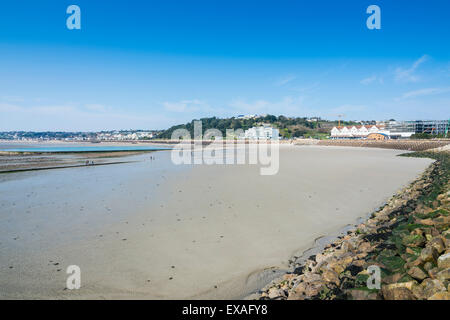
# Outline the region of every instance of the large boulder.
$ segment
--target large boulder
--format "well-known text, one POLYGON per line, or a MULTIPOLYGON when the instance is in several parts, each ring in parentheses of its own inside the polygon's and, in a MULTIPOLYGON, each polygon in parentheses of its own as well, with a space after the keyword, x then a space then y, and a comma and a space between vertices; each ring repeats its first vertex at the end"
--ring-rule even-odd
POLYGON ((420 257, 416 259, 411 261, 404 264, 404 268, 407 269, 411 269, 411 268, 419 266, 423 264, 423 262, 421 258, 420 257))
POLYGON ((345 291, 352 300, 374 300, 378 299, 378 295, 376 292, 372 292, 364 288, 365 289, 349 289, 345 291))
POLYGON ((336 284, 338 286, 340 285, 339 274, 332 270, 325 270, 323 274, 322 275, 323 280, 324 280, 327 282, 336 284))
POLYGON ((440 216, 434 219, 433 220, 434 224, 437 228, 441 230, 450 226, 450 216, 440 216))
MULTIPOLYGON (((301 282, 293 289, 291 295, 293 292, 294 296, 292 297, 303 297, 303 299, 310 298, 318 295, 323 287, 324 287, 324 283, 322 281, 318 280, 317 281, 305 282, 301 282)), ((321 279, 320 275, 319 278, 321 279)))
POLYGON ((284 290, 274 287, 270 289, 269 290, 268 295, 270 299, 282 298, 286 298, 286 294, 285 294, 284 290))
POLYGON ((372 251, 373 250, 373 246, 368 242, 363 242, 359 245, 358 250, 362 253, 367 253, 372 251))
POLYGON ((308 297, 312 297, 316 296, 320 293, 321 289, 325 286, 321 281, 316 281, 318 282, 313 282, 308 284, 305 291, 305 295, 308 297))
POLYGON ((388 276, 384 276, 382 279, 382 282, 387 284, 391 284, 396 283, 405 275, 401 273, 396 273, 388 276))
POLYGON ((416 298, 412 292, 413 288, 418 285, 416 281, 407 281, 409 282, 404 282, 391 284, 387 285, 383 285, 381 291, 384 299, 389 300, 415 300, 416 298))
POLYGON ((441 271, 436 274, 436 279, 437 279, 444 282, 450 280, 450 268, 448 268, 441 271))
POLYGON ((426 245, 435 248, 438 253, 439 254, 440 254, 445 251, 445 244, 442 238, 440 237, 435 237, 426 245))
POLYGON ((450 268, 450 253, 446 253, 438 257, 437 261, 438 265, 438 267, 442 269, 449 268, 450 268))
POLYGON ((418 280, 422 280, 428 277, 428 275, 420 268, 416 266, 408 270, 407 273, 413 278, 418 280))
POLYGON ((383 296, 385 300, 414 300, 416 299, 412 292, 408 289, 404 287, 397 287, 393 288, 383 288, 382 291, 383 296))
POLYGON ((429 300, 450 300, 450 293, 448 292, 438 292, 427 299, 429 300))
POLYGON ((426 262, 423 266, 423 269, 428 272, 430 270, 434 268, 434 264, 430 262, 426 262))
POLYGON ((429 276, 433 279, 435 279, 438 272, 439 272, 439 268, 435 267, 431 268, 433 269, 428 270, 428 272, 429 276))
POLYGON ((421 283, 421 286, 423 290, 423 294, 425 299, 427 299, 435 294, 435 293, 440 292, 445 292, 446 290, 445 286, 444 285, 440 280, 427 278, 421 283))
POLYGON ((434 221, 432 219, 428 218, 426 219, 416 219, 416 223, 419 224, 431 226, 434 225, 434 221))
POLYGON ((420 257, 423 262, 435 262, 439 255, 438 251, 433 247, 432 246, 428 246, 421 250, 421 252, 420 257))
POLYGON ((414 295, 417 299, 422 300, 427 299, 427 295, 426 297, 424 290, 422 286, 417 284, 418 285, 414 285, 411 290, 414 295))
POLYGON ((304 293, 298 292, 290 292, 288 297, 287 300, 304 300, 306 297, 304 293))

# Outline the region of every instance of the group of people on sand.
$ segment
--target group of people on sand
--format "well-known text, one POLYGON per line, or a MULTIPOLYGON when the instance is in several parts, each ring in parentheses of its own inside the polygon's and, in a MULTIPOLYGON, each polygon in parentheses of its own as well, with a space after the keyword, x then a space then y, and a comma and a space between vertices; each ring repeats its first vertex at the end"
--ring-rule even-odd
POLYGON ((89 165, 94 165, 94 161, 92 161, 86 160, 85 164, 86 166, 89 165))

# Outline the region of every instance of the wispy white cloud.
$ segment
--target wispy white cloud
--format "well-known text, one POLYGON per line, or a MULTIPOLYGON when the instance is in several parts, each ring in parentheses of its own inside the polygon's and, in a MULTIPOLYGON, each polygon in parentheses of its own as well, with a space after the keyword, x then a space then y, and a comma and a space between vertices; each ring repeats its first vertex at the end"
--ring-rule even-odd
POLYGON ((450 92, 450 87, 445 87, 441 88, 426 88, 407 92, 402 95, 401 99, 416 98, 416 97, 432 95, 441 94, 445 93, 450 92))
POLYGON ((292 81, 296 79, 297 77, 294 75, 287 75, 277 80, 275 83, 276 86, 283 86, 292 81))
POLYGON ((3 116, 4 117, 9 113, 21 111, 21 107, 18 106, 14 104, 6 103, 0 103, 0 112, 4 113, 3 116))
MULTIPOLYGON (((105 111, 109 110, 112 112, 108 112, 108 116, 114 116, 118 114, 114 112, 110 109, 102 105, 96 104, 87 104, 83 107, 78 105, 60 104, 62 105, 40 105, 26 106, 18 104, 12 104, 0 103, 0 111, 12 112, 31 115, 42 116, 65 116, 69 117, 76 114, 77 115, 94 116, 98 115, 100 116, 104 116, 105 111)), ((120 114, 122 116, 124 114, 120 114)))
POLYGON ((373 83, 378 83, 382 84, 384 83, 383 78, 375 75, 368 77, 361 80, 360 83, 364 85, 367 85, 373 83))
POLYGON ((303 104, 304 102, 304 97, 295 97, 287 96, 282 98, 278 101, 272 101, 261 99, 249 101, 242 99, 235 99, 230 102, 229 106, 238 114, 261 114, 265 113, 272 114, 285 114, 283 115, 301 114, 302 112, 309 113, 311 110, 307 110, 303 104))
POLYGON ((106 112, 111 111, 111 108, 102 104, 86 104, 85 107, 88 110, 98 112, 106 112))
POLYGON ((306 93, 314 91, 320 86, 320 82, 317 81, 313 83, 312 84, 298 87, 294 88, 292 89, 300 93, 306 93))
POLYGON ((257 100, 248 102, 248 101, 240 99, 235 99, 231 101, 230 106, 235 109, 238 110, 238 113, 242 113, 247 114, 251 113, 266 112, 266 110, 270 107, 271 103, 269 101, 263 100, 257 100))
POLYGON ((429 55, 424 55, 418 59, 413 63, 411 67, 406 69, 400 68, 400 67, 395 70, 395 80, 398 82, 417 82, 421 79, 420 78, 419 76, 415 74, 416 71, 419 66, 429 59, 429 55))
POLYGON ((367 106, 363 105, 344 104, 336 107, 329 110, 328 113, 331 117, 331 115, 336 116, 340 114, 344 114, 348 116, 353 113, 357 112, 361 112, 367 110, 368 108, 367 106))
POLYGON ((162 104, 167 111, 176 112, 189 112, 204 111, 211 108, 210 107, 206 102, 198 99, 194 99, 192 100, 183 100, 175 102, 169 102, 167 101, 162 103, 162 104))

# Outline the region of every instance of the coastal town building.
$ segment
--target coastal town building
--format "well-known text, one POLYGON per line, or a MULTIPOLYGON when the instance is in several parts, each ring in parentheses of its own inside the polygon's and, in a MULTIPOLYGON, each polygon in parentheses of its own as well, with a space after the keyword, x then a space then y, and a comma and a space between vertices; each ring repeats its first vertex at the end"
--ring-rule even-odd
POLYGON ((138 131, 134 132, 102 132, 97 134, 97 139, 99 140, 112 141, 116 140, 118 141, 129 140, 133 140, 150 139, 154 136, 152 132, 138 131))
POLYGON ((419 133, 440 134, 447 134, 449 128, 450 120, 418 120, 414 121, 407 121, 410 125, 414 126, 415 133, 419 133))
POLYGON ((414 134, 421 134, 425 133, 433 135, 446 135, 448 132, 449 124, 450 120, 426 120, 404 121, 399 121, 392 120, 388 121, 381 121, 374 125, 359 125, 355 126, 333 127, 331 131, 331 139, 374 139, 375 137, 378 139, 396 139, 409 138, 414 134), (375 133, 380 135, 370 135, 375 133))
POLYGON ((268 125, 264 124, 264 125, 256 127, 253 127, 247 130, 245 130, 244 137, 245 139, 256 140, 274 140, 279 138, 279 130, 268 125))
POLYGON ((385 130, 385 126, 381 125, 359 125, 355 126, 333 127, 331 131, 331 138, 334 139, 345 138, 350 139, 348 138, 358 139, 367 138, 371 134, 377 133, 382 134, 389 135, 389 132, 385 130))
POLYGON ((113 131, 87 132, 30 132, 21 131, 5 132, 0 132, 0 139, 10 140, 31 141, 59 141, 88 142, 111 141, 121 141, 144 140, 151 139, 157 135, 158 131, 128 130, 127 131, 123 130, 119 131, 115 130, 113 131))
POLYGON ((377 140, 377 141, 381 140, 385 140, 389 139, 389 136, 383 133, 371 133, 367 135, 367 140, 377 140))
POLYGON ((412 122, 408 121, 400 121, 390 120, 392 121, 388 121, 384 122, 386 129, 389 133, 389 138, 396 139, 406 138, 410 138, 412 135, 416 133, 414 124, 412 122))
POLYGON ((235 118, 238 119, 253 119, 259 117, 256 115, 239 115, 235 118))
POLYGON ((391 138, 409 138, 413 134, 419 134, 442 135, 448 134, 449 120, 426 120, 404 121, 398 121, 392 120, 384 122, 387 130, 388 130, 391 138))

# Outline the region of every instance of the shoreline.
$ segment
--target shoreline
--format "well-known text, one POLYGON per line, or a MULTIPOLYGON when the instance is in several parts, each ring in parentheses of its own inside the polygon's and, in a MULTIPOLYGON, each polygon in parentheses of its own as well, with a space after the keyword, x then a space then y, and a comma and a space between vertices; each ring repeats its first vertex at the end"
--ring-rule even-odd
POLYGON ((332 233, 377 208, 402 186, 414 180, 431 162, 427 159, 417 160, 394 157, 399 151, 321 147, 293 147, 280 148, 280 173, 268 177, 259 175, 259 166, 175 166, 170 163, 170 152, 161 153, 156 160, 115 167, 91 170, 75 169, 36 175, 20 175, 19 179, 6 179, 0 186, 5 223, 1 229, 0 242, 5 243, 5 263, 9 260, 11 264, 0 265, 1 284, 7 290, 4 297, 39 297, 69 299, 93 298, 178 299, 221 299, 244 298, 268 282, 268 278, 288 272, 289 263, 286 259, 311 247, 315 238, 317 243, 325 240, 322 235, 332 233), (63 291, 64 275, 50 260, 64 267, 74 263, 81 266, 85 275, 82 289, 76 293, 63 291), (24 211, 31 220, 19 219, 24 211), (39 233, 24 233, 26 229, 34 232, 39 224, 39 233), (20 196, 15 190, 21 190, 27 197, 20 196), (43 181, 47 187, 36 189, 43 181), (65 197, 76 193, 76 199, 65 197), (333 185, 340 181, 339 189, 333 185))
POLYGON ((5 173, 24 172, 28 171, 45 170, 92 166, 127 163, 132 162, 127 160, 123 161, 114 160, 121 158, 164 150, 137 150, 129 151, 115 150, 111 151, 97 150, 95 151, 80 151, 46 152, 4 152, 0 151, 0 174, 5 173), (93 160, 98 161, 95 164, 93 160))
POLYGON ((393 300, 450 300, 450 258, 449 175, 450 152, 429 152, 407 153, 399 156, 429 158, 436 159, 417 179, 394 195, 383 205, 365 219, 359 219, 359 223, 341 231, 337 237, 328 235, 324 243, 306 250, 300 258, 305 261, 291 261, 291 271, 276 279, 247 299, 292 300, 378 300, 382 299, 393 300), (367 289, 366 282, 369 276, 366 268, 370 265, 378 265, 382 271, 382 285, 380 289, 367 289), (397 233, 401 233, 393 243, 392 236, 397 233))
POLYGON ((38 155, 91 155, 89 154, 104 156, 102 157, 115 156, 126 156, 131 155, 148 152, 162 151, 171 150, 169 149, 160 149, 156 150, 103 150, 81 151, 0 151, 0 156, 15 156, 13 155, 21 156, 25 155, 29 156, 38 155))
MULTIPOLYGON (((401 150, 410 151, 424 151, 437 148, 444 147, 450 144, 450 139, 424 140, 412 140, 408 139, 402 140, 350 140, 346 139, 340 140, 330 140, 323 140, 317 141, 316 145, 323 146, 341 146, 354 147, 377 148, 381 148, 401 150)), ((302 144, 299 141, 298 144, 302 144)))
POLYGON ((33 171, 50 170, 58 169, 77 168, 82 167, 101 166, 119 164, 121 164, 130 163, 134 161, 115 161, 117 162, 97 163, 91 164, 85 165, 87 164, 73 165, 58 166, 50 167, 42 167, 30 168, 22 169, 6 170, 0 171, 0 174, 14 173, 23 172, 33 171))

